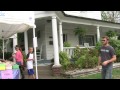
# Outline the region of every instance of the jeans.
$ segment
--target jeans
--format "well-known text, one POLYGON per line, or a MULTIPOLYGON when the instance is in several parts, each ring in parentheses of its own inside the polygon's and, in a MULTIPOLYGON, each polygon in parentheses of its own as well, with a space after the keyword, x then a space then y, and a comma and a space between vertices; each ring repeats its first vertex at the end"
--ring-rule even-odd
POLYGON ((102 79, 112 79, 112 73, 113 65, 110 65, 106 66, 102 66, 102 79))

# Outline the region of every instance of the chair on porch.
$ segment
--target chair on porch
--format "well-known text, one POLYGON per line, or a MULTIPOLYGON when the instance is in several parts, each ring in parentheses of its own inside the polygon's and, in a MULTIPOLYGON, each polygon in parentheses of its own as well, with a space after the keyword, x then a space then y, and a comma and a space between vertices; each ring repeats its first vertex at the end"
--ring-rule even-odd
POLYGON ((43 45, 41 43, 40 50, 39 52, 36 52, 38 61, 43 60, 41 57, 42 53, 42 49, 43 45))
POLYGON ((90 46, 89 48, 89 43, 84 43, 84 47, 88 49, 89 51, 90 46))

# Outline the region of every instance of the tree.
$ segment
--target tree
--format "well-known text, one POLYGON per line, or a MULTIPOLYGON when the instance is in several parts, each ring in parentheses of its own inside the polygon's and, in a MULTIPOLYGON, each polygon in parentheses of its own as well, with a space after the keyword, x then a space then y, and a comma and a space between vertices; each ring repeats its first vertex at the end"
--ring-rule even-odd
POLYGON ((120 11, 101 11, 101 16, 102 20, 106 21, 115 22, 117 23, 120 22, 119 19, 120 21, 120 11))

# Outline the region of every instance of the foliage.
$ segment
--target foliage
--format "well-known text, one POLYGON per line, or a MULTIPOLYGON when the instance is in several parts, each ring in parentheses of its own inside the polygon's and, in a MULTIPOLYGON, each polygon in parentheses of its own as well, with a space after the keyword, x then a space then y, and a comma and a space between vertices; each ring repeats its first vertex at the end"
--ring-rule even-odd
POLYGON ((59 54, 60 58, 60 62, 63 68, 66 70, 69 68, 70 62, 69 58, 66 52, 60 52, 59 54))
POLYGON ((115 62, 120 62, 120 40, 110 39, 110 43, 109 41, 110 44, 115 50, 117 58, 117 61, 115 62))
POLYGON ((79 46, 76 46, 76 47, 73 52, 74 52, 73 56, 70 57, 73 58, 74 60, 78 60, 76 59, 80 57, 80 52, 81 50, 79 46))
POLYGON ((78 67, 79 68, 93 68, 97 66, 98 58, 99 57, 92 55, 94 54, 90 54, 89 50, 88 53, 87 53, 83 55, 81 55, 80 59, 79 57, 77 61, 75 61, 75 63, 78 67))
POLYGON ((64 42, 64 47, 71 47, 71 44, 68 42, 64 42))
POLYGON ((86 34, 86 29, 81 27, 77 27, 77 29, 76 27, 74 31, 75 35, 78 35, 80 37, 84 37, 86 34))
POLYGON ((115 48, 120 48, 120 40, 110 39, 109 43, 111 43, 109 44, 115 48))
POLYGON ((117 34, 117 33, 111 30, 110 29, 107 33, 106 31, 106 35, 111 38, 111 37, 115 37, 117 34))
POLYGON ((99 50, 102 45, 102 43, 100 41, 96 43, 95 48, 95 49, 99 50))
POLYGON ((106 21, 115 22, 119 22, 120 16, 120 11, 101 11, 101 14, 102 20, 106 21))
POLYGON ((76 47, 74 51, 74 56, 72 57, 75 61, 75 66, 78 68, 95 68, 93 67, 97 66, 98 58, 98 50, 96 49, 91 49, 87 50, 86 48, 82 49, 81 49, 78 47, 76 47))
POLYGON ((82 38, 83 39, 82 43, 86 42, 85 41, 85 38, 84 40, 86 33, 86 29, 82 27, 77 27, 76 29, 75 27, 74 33, 76 37, 77 35, 79 39, 82 38))

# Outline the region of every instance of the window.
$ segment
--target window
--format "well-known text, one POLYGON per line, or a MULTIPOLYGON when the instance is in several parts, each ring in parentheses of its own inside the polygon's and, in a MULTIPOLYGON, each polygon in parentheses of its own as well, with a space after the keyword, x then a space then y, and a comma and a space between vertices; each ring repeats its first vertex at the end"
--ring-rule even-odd
POLYGON ((67 41, 67 34, 63 34, 63 43, 67 41))
POLYGON ((84 45, 84 43, 89 43, 90 46, 94 46, 95 44, 94 39, 94 35, 87 35, 83 38, 84 37, 79 37, 79 45, 84 45))

